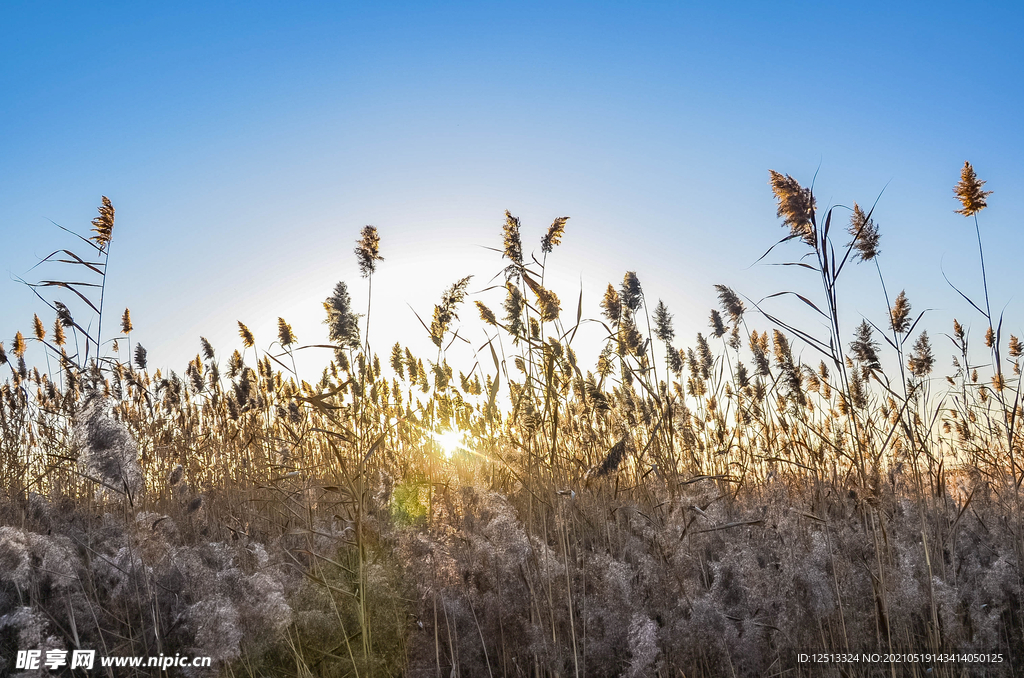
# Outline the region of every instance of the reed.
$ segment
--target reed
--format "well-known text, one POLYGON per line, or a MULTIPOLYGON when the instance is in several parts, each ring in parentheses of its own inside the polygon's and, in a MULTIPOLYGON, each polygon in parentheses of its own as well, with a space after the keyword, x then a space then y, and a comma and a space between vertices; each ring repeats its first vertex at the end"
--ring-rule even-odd
MULTIPOLYGON (((43 263, 94 276, 31 283, 55 319, 39 317, 0 354, 0 662, 22 649, 90 648, 109 655, 211 655, 217 676, 622 676, 821 675, 796 659, 797 652, 1000 653, 1004 662, 983 666, 984 675, 1015 675, 1024 661, 1019 446, 1022 440, 1021 342, 992 317, 983 265, 984 303, 969 302, 991 329, 978 347, 960 322, 953 324, 954 372, 935 377, 942 359, 904 291, 890 301, 875 210, 842 206, 818 210, 814 191, 787 174, 769 173, 785 235, 767 254, 811 277, 812 284, 753 300, 721 284, 707 327, 686 346, 675 330, 671 311, 629 270, 589 311, 581 292, 574 311, 548 283, 556 246, 573 236, 563 216, 539 233, 540 255, 528 251, 525 224, 506 211, 495 253, 496 285, 476 290, 467 276, 445 289, 422 328, 435 347, 424 357, 396 340, 382 362, 368 341, 373 275, 378 275, 380 234, 368 225, 357 240, 356 265, 368 282, 366 314, 355 313, 347 283, 339 281, 325 302, 327 366, 316 379, 298 375, 293 356, 302 346, 287 320, 279 317, 277 341, 265 346, 239 321, 240 346, 222 354, 200 337, 195 358, 180 372, 153 368, 125 309, 116 338, 100 332, 115 209, 105 197, 87 242, 92 260, 59 249, 43 263), (841 274, 854 262, 875 267, 888 314, 845 326, 841 274), (593 366, 578 358, 572 342, 585 322, 602 328, 605 345, 593 366), (823 331, 787 321, 786 300, 811 310, 823 331), (473 364, 451 364, 453 341, 473 347, 473 364), (480 323, 463 312, 473 300, 480 323)), ((849 667, 843 675, 972 676, 979 665, 928 662, 849 667)), ((977 218, 989 194, 967 164, 956 189, 965 216, 977 218)))

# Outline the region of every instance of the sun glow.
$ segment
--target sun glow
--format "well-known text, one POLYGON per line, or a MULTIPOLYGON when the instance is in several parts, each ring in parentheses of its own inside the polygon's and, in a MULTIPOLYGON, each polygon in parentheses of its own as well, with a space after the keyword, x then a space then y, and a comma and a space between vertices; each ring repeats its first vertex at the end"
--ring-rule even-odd
POLYGON ((464 436, 462 432, 453 430, 442 433, 435 433, 433 436, 441 448, 446 459, 451 459, 456 452, 460 449, 465 449, 462 443, 464 436))

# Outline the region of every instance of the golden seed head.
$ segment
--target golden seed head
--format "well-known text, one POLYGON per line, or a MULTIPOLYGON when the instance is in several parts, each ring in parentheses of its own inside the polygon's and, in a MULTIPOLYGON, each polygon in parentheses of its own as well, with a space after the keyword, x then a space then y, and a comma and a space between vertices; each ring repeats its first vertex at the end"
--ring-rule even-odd
POLYGON ((355 252, 362 277, 367 277, 371 275, 375 272, 376 262, 384 259, 379 253, 380 238, 376 226, 368 225, 363 227, 360 238, 357 242, 355 252))
POLYGON ((556 245, 560 244, 561 238, 564 233, 566 223, 569 217, 558 217, 553 222, 543 237, 541 242, 542 248, 542 252, 546 253, 550 253, 556 245))
POLYGON ((784 223, 788 226, 792 237, 799 237, 807 244, 813 248, 817 249, 816 236, 813 220, 816 203, 811 190, 801 187, 797 181, 790 175, 785 175, 770 169, 770 184, 778 202, 777 216, 783 218, 784 223))
POLYGON ((504 256, 511 260, 514 266, 522 267, 523 262, 522 246, 520 232, 520 224, 519 219, 506 210, 505 215, 505 223, 503 227, 504 247, 504 256))
POLYGON ((911 305, 906 296, 905 291, 901 291, 897 297, 890 312, 890 327, 899 334, 904 334, 910 329, 910 317, 911 305))
POLYGON ((53 332, 53 342, 59 347, 65 346, 66 338, 64 331, 64 327, 59 318, 57 318, 54 323, 53 332))
POLYGON ((19 330, 15 336, 12 347, 12 351, 15 356, 19 358, 23 357, 26 350, 26 346, 24 338, 21 332, 19 330))
POLYGON ((927 333, 925 330, 918 338, 914 345, 908 364, 909 369, 914 376, 923 377, 931 372, 935 364, 935 360, 927 333))
POLYGON ((283 318, 279 317, 278 320, 278 336, 280 344, 285 347, 289 346, 295 343, 296 339, 291 327, 283 318))
POLYGON ((976 214, 987 206, 986 196, 992 195, 992 191, 983 191, 982 187, 986 182, 978 179, 976 174, 971 164, 965 161, 964 165, 961 171, 961 180, 953 189, 956 197, 963 207, 955 212, 969 217, 976 214))
POLYGON ((250 348, 254 346, 254 338, 250 330, 240 321, 238 321, 239 333, 245 348, 250 348))
POLYGON ((869 218, 858 204, 855 202, 848 230, 853 239, 848 245, 853 247, 857 252, 857 256, 864 261, 870 261, 880 254, 879 245, 880 235, 879 230, 873 219, 869 218))
POLYGON ((479 312, 481 319, 486 323, 493 326, 497 326, 497 320, 495 315, 492 310, 480 301, 476 301, 475 304, 479 312))
POLYGON ((90 238, 97 246, 101 252, 107 249, 112 238, 112 231, 114 224, 114 219, 115 211, 109 199, 105 196, 101 196, 102 204, 98 209, 100 215, 95 218, 92 221, 94 235, 90 238))
POLYGON ((41 342, 45 340, 46 332, 44 325, 38 315, 34 315, 33 324, 33 332, 36 339, 41 342))

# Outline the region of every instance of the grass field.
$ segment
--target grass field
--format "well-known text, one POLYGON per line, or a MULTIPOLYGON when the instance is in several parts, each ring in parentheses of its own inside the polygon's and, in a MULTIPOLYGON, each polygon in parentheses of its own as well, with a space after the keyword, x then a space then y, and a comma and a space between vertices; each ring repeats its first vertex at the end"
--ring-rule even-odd
MULTIPOLYGON (((956 349, 949 375, 908 299, 878 277, 891 317, 841 324, 842 275, 850 266, 877 266, 880 234, 870 208, 818 210, 812 192, 782 173, 769 175, 786 236, 770 255, 809 268, 821 286, 783 294, 822 321, 806 329, 723 284, 706 332, 687 342, 673 333, 671 312, 629 271, 593 309, 545 287, 545 268, 569 226, 560 218, 548 228, 535 255, 522 241, 518 219, 505 213, 497 306, 468 298, 468 278, 456 281, 414 332, 428 332, 436 350, 417 356, 400 341, 367 345, 366 328, 378 311, 342 281, 325 302, 330 363, 315 382, 298 378, 293 357, 300 346, 285 319, 268 349, 240 322, 238 347, 201 346, 184 370, 153 369, 132 334, 131 312, 103 308, 115 208, 105 198, 90 233, 46 259, 52 279, 31 283, 43 313, 0 354, 0 646, 0 675, 14 674, 18 650, 92 649, 101 655, 210 656, 213 669, 171 668, 180 675, 271 676, 1004 676, 1024 674, 1022 468, 1021 343, 991 311, 983 255, 984 184, 966 163, 955 193, 979 250, 985 298, 963 300, 964 321, 944 330, 956 349), (608 340, 596 362, 577 359, 572 339, 587 320, 601 322, 608 340), (797 661, 800 653, 896 654, 900 660, 823 665, 797 661), (476 364, 452 365, 446 355, 478 314, 476 364), (954 661, 908 660, 914 655, 955 653, 954 661), (990 328, 983 338, 969 337, 967 325, 990 328), (964 663, 964 652, 999 659, 964 663)), ((354 252, 364 279, 371 282, 380 257, 380 235, 366 226, 354 252)), ((132 669, 94 669, 130 676, 132 669)))

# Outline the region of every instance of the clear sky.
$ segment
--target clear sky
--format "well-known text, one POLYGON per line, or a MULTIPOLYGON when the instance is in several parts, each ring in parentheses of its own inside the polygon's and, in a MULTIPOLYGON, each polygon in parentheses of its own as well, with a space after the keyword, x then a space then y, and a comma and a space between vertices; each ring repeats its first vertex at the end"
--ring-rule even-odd
MULTIPOLYGON (((953 316, 983 327, 942 280, 942 269, 972 295, 981 292, 973 225, 956 213, 951 190, 966 159, 995 192, 981 217, 995 308, 1008 305, 1006 329, 1020 335, 1024 322, 1019 262, 1024 251, 1024 125, 1024 11, 1020 3, 525 3, 32 3, 4 3, 0 55, 0 340, 31 329, 32 314, 46 309, 11 276, 52 277, 60 271, 29 268, 50 251, 75 242, 49 221, 86 232, 102 194, 117 208, 107 302, 116 314, 127 305, 153 365, 182 369, 206 335, 222 353, 237 346, 236 319, 248 323, 262 347, 274 340, 277 316, 290 320, 301 342, 325 341, 321 302, 338 280, 347 280, 360 306, 366 291, 351 250, 363 224, 379 227, 385 259, 374 279, 374 344, 426 342, 410 305, 426 319, 445 286, 472 272, 476 292, 503 264, 486 246, 499 247, 504 209, 521 217, 528 247, 557 215, 571 216, 563 243, 550 259, 555 290, 572 316, 582 281, 585 315, 595 317, 602 287, 635 269, 651 301, 664 298, 685 338, 704 328, 718 282, 756 298, 781 289, 815 289, 801 269, 749 265, 782 234, 767 181, 770 167, 816 185, 819 203, 870 204, 888 183, 875 214, 882 230, 882 266, 890 288, 905 288, 916 309, 931 308, 935 331, 945 330, 953 316)), ((851 272, 845 292, 848 311, 883 321, 885 310, 873 269, 851 272)))

